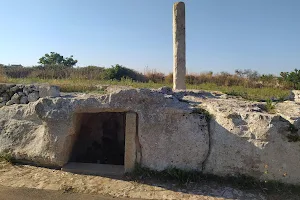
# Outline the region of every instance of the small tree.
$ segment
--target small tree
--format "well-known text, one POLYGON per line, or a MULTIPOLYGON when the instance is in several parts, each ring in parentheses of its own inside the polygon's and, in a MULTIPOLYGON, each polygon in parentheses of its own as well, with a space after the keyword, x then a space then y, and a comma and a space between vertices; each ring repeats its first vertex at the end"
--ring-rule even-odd
POLYGON ((67 67, 72 67, 76 65, 78 61, 73 59, 73 55, 69 56, 71 57, 65 57, 67 58, 63 59, 63 65, 67 67))
POLYGON ((254 70, 249 69, 241 70, 237 69, 236 71, 235 69, 235 74, 238 76, 250 79, 251 80, 257 80, 260 76, 258 72, 254 70))
POLYGON ((61 65, 59 66, 72 67, 79 61, 73 59, 73 56, 67 57, 65 58, 58 53, 54 52, 50 52, 50 54, 46 54, 42 57, 40 58, 38 63, 43 65, 45 66, 49 65, 56 66, 61 65))
POLYGON ((296 69, 292 72, 281 72, 280 74, 284 80, 293 84, 293 88, 296 89, 300 88, 298 87, 300 82, 300 70, 296 69))

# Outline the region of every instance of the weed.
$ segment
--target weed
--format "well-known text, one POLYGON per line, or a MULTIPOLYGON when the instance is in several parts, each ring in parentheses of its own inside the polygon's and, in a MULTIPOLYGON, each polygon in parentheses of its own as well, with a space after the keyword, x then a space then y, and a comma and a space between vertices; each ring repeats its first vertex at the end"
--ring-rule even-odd
POLYGON ((186 184, 190 182, 196 182, 198 177, 199 177, 199 172, 193 171, 186 171, 182 170, 172 167, 171 168, 167 168, 167 169, 163 171, 165 173, 165 177, 166 179, 170 179, 178 181, 181 184, 186 184))
POLYGON ((207 122, 209 122, 213 117, 213 115, 211 114, 206 110, 202 108, 201 108, 197 107, 199 108, 194 108, 192 112, 193 113, 203 114, 204 115, 207 122))
POLYGON ((135 177, 146 178, 156 177, 158 173, 157 171, 151 170, 136 163, 133 171, 131 174, 132 175, 135 177))
POLYGON ((158 171, 152 170, 148 168, 144 167, 142 167, 138 164, 136 164, 135 167, 134 171, 129 175, 131 175, 136 178, 138 178, 137 177, 142 179, 147 178, 156 178, 160 180, 173 180, 177 181, 182 184, 185 183, 192 181, 195 181, 195 179, 197 172, 192 173, 192 172, 182 170, 171 167, 172 168, 168 168, 162 171, 158 171))
POLYGON ((276 113, 275 109, 275 105, 273 105, 273 103, 271 99, 267 99, 266 102, 266 106, 265 107, 267 112, 271 114, 272 114, 276 113))
POLYGON ((14 158, 11 154, 7 153, 1 153, 0 156, 0 161, 3 161, 13 164, 15 163, 15 159, 14 158))

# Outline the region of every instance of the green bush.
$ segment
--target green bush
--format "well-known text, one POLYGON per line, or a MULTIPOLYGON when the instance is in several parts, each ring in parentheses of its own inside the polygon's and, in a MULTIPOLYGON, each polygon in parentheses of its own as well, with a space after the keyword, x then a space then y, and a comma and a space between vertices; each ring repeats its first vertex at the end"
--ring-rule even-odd
POLYGON ((30 73, 28 77, 31 78, 50 79, 65 79, 70 77, 71 71, 74 69, 61 65, 46 65, 44 66, 37 66, 33 67, 34 70, 30 73))
POLYGON ((300 89, 300 70, 296 69, 292 72, 281 72, 280 74, 281 76, 285 81, 290 83, 293 84, 293 88, 296 89, 300 89))
POLYGON ((117 65, 110 67, 112 68, 105 69, 104 73, 103 74, 103 79, 106 80, 119 80, 119 81, 123 78, 127 79, 131 79, 135 81, 137 81, 144 82, 146 79, 143 75, 131 69, 125 67, 121 65, 117 64, 117 65))

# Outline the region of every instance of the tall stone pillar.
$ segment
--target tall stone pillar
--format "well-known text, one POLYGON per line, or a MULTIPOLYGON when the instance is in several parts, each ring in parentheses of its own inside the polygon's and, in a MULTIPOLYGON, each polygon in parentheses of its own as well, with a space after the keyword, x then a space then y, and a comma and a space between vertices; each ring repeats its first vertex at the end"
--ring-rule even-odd
POLYGON ((184 2, 178 2, 174 4, 173 9, 173 63, 173 89, 186 89, 185 81, 186 69, 186 57, 185 26, 185 6, 184 2))

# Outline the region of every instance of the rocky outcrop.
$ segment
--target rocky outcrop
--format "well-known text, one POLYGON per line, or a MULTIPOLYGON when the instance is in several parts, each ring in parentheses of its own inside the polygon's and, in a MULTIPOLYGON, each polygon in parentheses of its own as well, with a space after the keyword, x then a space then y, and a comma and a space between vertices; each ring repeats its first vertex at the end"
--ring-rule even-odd
POLYGON ((138 138, 140 159, 138 161, 144 166, 157 170, 162 170, 168 167, 173 166, 181 169, 202 170, 202 164, 207 156, 209 139, 207 123, 203 114, 199 113, 194 113, 192 108, 186 103, 178 101, 176 98, 167 98, 164 94, 146 89, 120 90, 110 94, 104 95, 91 95, 87 94, 77 95, 67 95, 56 98, 41 98, 37 101, 24 105, 17 105, 5 106, 0 109, 0 152, 9 152, 14 155, 17 159, 28 160, 43 165, 62 166, 67 163, 70 157, 72 147, 76 138, 76 116, 80 113, 111 112, 135 112, 138 116, 138 138))
POLYGON ((290 93, 289 100, 292 101, 297 102, 295 103, 300 103, 300 90, 292 90, 290 93))
POLYGON ((199 94, 195 93, 187 95, 183 98, 191 103, 199 103, 199 106, 209 112, 211 116, 210 125, 210 151, 208 156, 203 165, 204 167, 203 172, 222 176, 233 175, 248 175, 263 180, 274 180, 287 183, 300 184, 300 155, 300 130, 299 132, 300 106, 296 102, 290 101, 281 102, 275 105, 275 114, 269 114, 265 108, 265 103, 253 102, 228 97, 223 95, 219 96, 213 95, 208 98, 203 97, 200 92, 199 94))
POLYGON ((28 104, 26 103, 37 101, 41 96, 41 98, 49 96, 52 97, 56 97, 60 96, 60 92, 58 87, 56 86, 52 86, 45 84, 36 85, 10 84, 0 83, 0 107, 7 105, 7 106, 15 104, 28 104))
MULTIPOLYGON (((163 87, 158 90, 138 89, 115 90, 111 93, 102 95, 80 94, 64 94, 60 97, 50 97, 40 98, 36 101, 25 104, 16 104, 0 108, 0 152, 8 152, 12 154, 18 159, 28 160, 42 165, 61 166, 68 162, 73 144, 76 138, 77 115, 81 113, 114 112, 133 112, 137 114, 137 161, 143 166, 156 170, 162 170, 168 167, 175 167, 180 169, 201 171, 205 173, 223 176, 230 175, 247 175, 263 180, 274 180, 286 183, 300 184, 300 130, 300 105, 293 101, 287 101, 275 104, 275 114, 271 114, 266 111, 266 103, 260 102, 252 102, 228 96, 219 92, 189 91, 173 91, 169 88, 163 87)), ((29 94, 28 99, 32 98, 29 94)))

